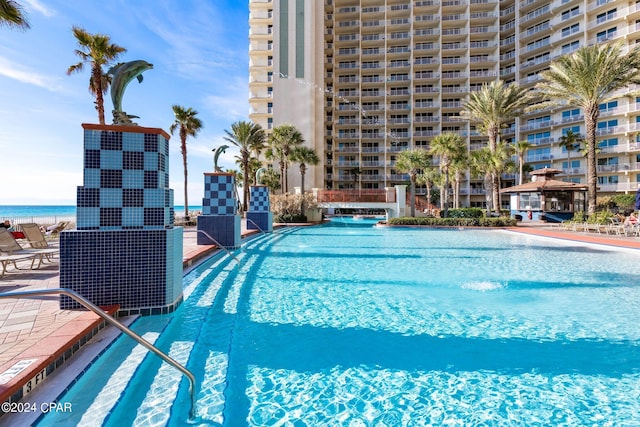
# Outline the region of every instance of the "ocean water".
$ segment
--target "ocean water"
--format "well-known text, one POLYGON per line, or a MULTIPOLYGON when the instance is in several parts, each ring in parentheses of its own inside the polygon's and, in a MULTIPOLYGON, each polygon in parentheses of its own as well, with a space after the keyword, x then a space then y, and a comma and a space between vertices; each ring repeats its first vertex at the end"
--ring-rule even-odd
MULTIPOLYGON (((0 205, 0 219, 7 219, 14 220, 22 218, 45 217, 49 218, 54 217, 58 218, 75 217, 76 215, 76 205, 0 205)), ((175 206, 175 211, 179 216, 184 210, 184 206, 175 206)), ((189 211, 197 211, 203 208, 200 206, 190 206, 189 211)))

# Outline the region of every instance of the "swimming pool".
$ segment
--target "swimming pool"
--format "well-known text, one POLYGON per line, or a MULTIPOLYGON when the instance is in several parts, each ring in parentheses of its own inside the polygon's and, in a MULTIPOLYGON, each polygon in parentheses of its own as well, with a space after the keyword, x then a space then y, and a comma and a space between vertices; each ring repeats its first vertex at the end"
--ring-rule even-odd
MULTIPOLYGON (((238 254, 239 265, 227 257, 215 258, 185 276, 186 301, 173 315, 146 317, 135 322, 133 329, 191 369, 197 378, 198 421, 215 425, 350 425, 640 425, 640 257, 636 252, 489 230, 422 230, 372 227, 372 222, 341 220, 322 226, 291 229, 249 240, 238 254)), ((125 337, 118 340, 59 401, 73 403, 73 413, 47 415, 39 425, 184 425, 190 407, 187 386, 178 373, 125 337)))

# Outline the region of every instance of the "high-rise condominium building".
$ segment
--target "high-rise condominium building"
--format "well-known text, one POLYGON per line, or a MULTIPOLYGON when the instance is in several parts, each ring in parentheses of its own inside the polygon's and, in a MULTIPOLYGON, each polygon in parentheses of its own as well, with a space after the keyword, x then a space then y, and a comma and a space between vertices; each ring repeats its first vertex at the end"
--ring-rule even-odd
MULTIPOLYGON (((431 139, 440 132, 453 131, 462 135, 471 151, 485 146, 487 141, 475 125, 457 118, 468 94, 496 78, 531 89, 553 59, 587 45, 622 39, 628 47, 640 40, 640 1, 627 0, 250 0, 250 119, 268 129, 289 122, 302 131, 307 144, 318 152, 322 164, 309 170, 305 179, 310 186, 325 189, 379 189, 408 181, 406 176, 394 168, 399 151, 428 146, 431 139)), ((640 183, 640 98, 623 98, 600 106, 598 170, 599 194, 634 192, 640 183)), ((546 167, 562 169, 561 180, 586 183, 586 160, 580 151, 568 151, 560 145, 560 139, 569 129, 584 135, 585 128, 581 109, 572 108, 541 111, 524 115, 500 131, 502 140, 514 141, 528 140, 531 144, 524 161, 535 169, 546 167)), ((483 181, 467 174, 461 192, 463 206, 483 206, 484 200, 483 181)), ((502 186, 514 185, 515 175, 503 176, 502 186)))

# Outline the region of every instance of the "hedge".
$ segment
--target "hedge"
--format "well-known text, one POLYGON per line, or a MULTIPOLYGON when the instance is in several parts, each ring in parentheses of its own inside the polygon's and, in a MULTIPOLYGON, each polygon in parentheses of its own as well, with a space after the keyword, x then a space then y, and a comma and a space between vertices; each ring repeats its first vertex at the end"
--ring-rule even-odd
POLYGON ((511 227, 517 225, 517 220, 515 219, 504 217, 499 217, 463 218, 457 218, 411 217, 403 217, 399 218, 390 218, 386 224, 391 225, 429 226, 467 227, 473 226, 480 227, 511 227))

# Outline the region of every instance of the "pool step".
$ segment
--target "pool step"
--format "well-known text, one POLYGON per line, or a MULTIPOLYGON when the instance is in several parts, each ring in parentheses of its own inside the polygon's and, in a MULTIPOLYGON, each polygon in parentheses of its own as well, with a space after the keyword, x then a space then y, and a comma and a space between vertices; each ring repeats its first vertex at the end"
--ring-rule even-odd
MULTIPOLYGON (((125 390, 127 385, 148 353, 147 349, 138 344, 133 349, 129 355, 116 370, 112 375, 104 388, 95 396, 99 396, 84 413, 79 425, 102 425, 122 394, 125 390)), ((150 332, 143 335, 144 339, 153 344, 154 344, 160 334, 154 332, 150 332)))

